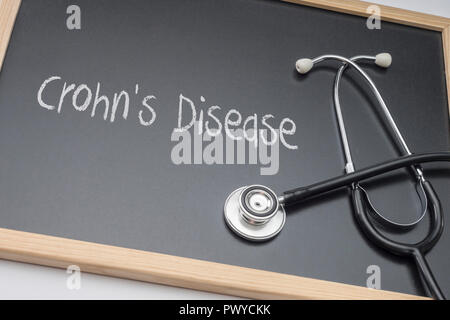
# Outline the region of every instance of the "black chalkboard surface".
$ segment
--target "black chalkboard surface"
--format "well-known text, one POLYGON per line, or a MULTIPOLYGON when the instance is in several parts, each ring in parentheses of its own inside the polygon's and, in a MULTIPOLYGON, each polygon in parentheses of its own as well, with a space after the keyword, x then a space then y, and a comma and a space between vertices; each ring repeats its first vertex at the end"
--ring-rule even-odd
MULTIPOLYGON (((199 0, 193 1, 145 0, 76 0, 82 15, 81 30, 69 30, 66 25, 66 8, 74 1, 24 0, 19 11, 0 78, 0 227, 11 229, 192 258, 351 284, 365 287, 368 265, 380 266, 382 289, 426 296, 412 261, 389 255, 368 243, 355 225, 348 193, 343 190, 288 210, 286 227, 275 240, 258 244, 243 241, 229 231, 223 220, 223 204, 230 192, 241 186, 258 183, 270 186, 278 193, 342 174, 344 165, 332 103, 332 85, 337 66, 331 63, 304 77, 298 76, 293 65, 297 59, 330 53, 346 56, 390 52, 394 58, 393 66, 386 71, 367 65, 363 67, 373 77, 413 152, 448 151, 450 146, 448 112, 441 36, 438 32, 383 22, 381 30, 367 30, 364 18, 275 1, 261 0, 199 0), (291 150, 281 143, 276 174, 261 175, 261 164, 208 164, 205 158, 195 158, 193 145, 191 155, 182 154, 191 164, 176 164, 172 156, 178 141, 171 141, 173 130, 178 127, 180 95, 186 108, 190 100, 212 129, 219 125, 208 113, 210 106, 223 127, 228 111, 236 109, 243 118, 256 114, 259 127, 264 115, 274 115, 265 120, 277 129, 286 117, 295 123, 296 133, 285 135, 286 144, 299 147, 291 150), (97 92, 109 100, 109 109, 105 111, 105 102, 100 100, 93 115, 93 107, 97 92), (124 108, 125 94, 129 99, 128 111, 124 108)), ((348 71, 341 90, 344 113, 357 169, 397 157, 398 153, 381 123, 377 105, 358 76, 348 71)), ((410 220, 421 210, 408 171, 399 171, 365 183, 378 207, 391 218, 410 220)), ((445 295, 450 296, 450 228, 446 228, 440 242, 427 256, 445 295)), ((450 213, 450 166, 441 164, 424 166, 426 174, 440 196, 447 221, 450 213)), ((426 222, 406 235, 390 235, 408 241, 419 240, 429 228, 426 222)), ((189 123, 190 109, 184 108, 182 126, 189 123)), ((202 151, 210 142, 203 141, 202 151)))

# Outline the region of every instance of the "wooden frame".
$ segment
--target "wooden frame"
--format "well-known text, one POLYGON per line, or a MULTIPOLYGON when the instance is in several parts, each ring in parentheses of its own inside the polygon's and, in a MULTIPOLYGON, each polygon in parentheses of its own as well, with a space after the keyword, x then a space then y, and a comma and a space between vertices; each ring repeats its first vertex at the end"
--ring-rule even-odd
MULTIPOLYGON (((6 229, 0 229, 0 258, 55 267, 64 268, 74 264, 79 266, 83 272, 87 272, 176 286, 251 298, 272 299, 424 299, 420 297, 399 293, 368 289, 361 287, 265 271, 148 252, 98 244, 6 229)), ((442 32, 446 71, 447 88, 450 102, 450 19, 384 6, 380 6, 383 20, 442 32)), ((21 0, 0 0, 0 71, 2 65, 21 0)), ((354 15, 367 16, 366 10, 371 3, 355 0, 285 0, 285 1, 354 15)))

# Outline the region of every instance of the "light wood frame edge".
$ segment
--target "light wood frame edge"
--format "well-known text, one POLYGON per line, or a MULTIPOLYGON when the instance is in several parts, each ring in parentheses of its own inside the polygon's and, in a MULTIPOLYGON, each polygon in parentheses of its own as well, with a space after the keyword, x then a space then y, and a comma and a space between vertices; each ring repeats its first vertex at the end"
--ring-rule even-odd
POLYGON ((10 37, 12 32, 15 21, 21 2, 21 0, 0 0, 0 73, 2 68, 3 63, 6 53, 9 42, 10 37))
POLYGON ((448 97, 449 113, 450 115, 450 24, 445 28, 444 28, 442 32, 444 56, 445 66, 445 73, 448 97))
MULTIPOLYGON (((78 265, 82 271, 87 272, 207 291, 258 299, 427 299, 422 297, 355 286, 247 268, 130 249, 37 234, 0 228, 0 258, 67 269, 68 265, 78 265)), ((383 11, 383 20, 441 31, 443 35, 443 42, 446 65, 446 76, 450 102, 450 20, 442 18, 404 10, 381 6, 383 11)), ((0 72, 17 14, 22 0, 0 0, 0 72)), ((351 0, 343 0, 338 3, 328 0, 284 0, 286 1, 356 15, 367 16, 366 9, 370 4, 366 2, 351 0)))
POLYGON ((443 31, 446 27, 450 25, 450 19, 423 13, 376 4, 364 1, 354 0, 285 0, 281 0, 283 1, 308 6, 359 16, 368 17, 372 14, 367 12, 367 10, 371 5, 377 5, 381 10, 381 19, 385 21, 422 28, 438 31, 443 31))
POLYGON ((417 299, 418 297, 399 293, 377 290, 372 290, 362 287, 253 269, 156 253, 98 244, 6 229, 0 229, 0 258, 62 268, 66 268, 71 265, 78 265, 82 272, 87 272, 182 287, 231 295, 259 299, 417 299))

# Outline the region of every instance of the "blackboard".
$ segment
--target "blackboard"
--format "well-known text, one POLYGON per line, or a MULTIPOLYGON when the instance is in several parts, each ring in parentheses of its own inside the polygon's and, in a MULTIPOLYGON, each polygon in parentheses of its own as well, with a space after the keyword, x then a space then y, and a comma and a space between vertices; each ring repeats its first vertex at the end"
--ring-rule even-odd
MULTIPOLYGON (((206 0, 186 1, 164 0, 114 0, 78 1, 23 0, 18 14, 0 77, 0 222, 4 228, 197 259, 366 287, 368 265, 380 266, 382 289, 418 295, 426 295, 412 261, 390 255, 368 243, 356 226, 348 193, 344 190, 288 210, 286 227, 275 240, 258 244, 247 242, 233 235, 223 221, 223 204, 229 193, 240 186, 258 184, 269 185, 278 193, 342 174, 344 163, 332 103, 332 85, 337 66, 331 62, 303 78, 295 72, 294 64, 297 59, 330 53, 346 56, 390 52, 395 60, 392 67, 385 71, 369 65, 363 66, 377 84, 412 151, 416 153, 449 150, 449 122, 442 33, 383 21, 381 30, 368 30, 365 18, 293 4, 266 0, 206 0), (223 125, 228 110, 237 109, 244 118, 257 113, 259 122, 266 113, 274 115, 268 121, 276 127, 286 117, 296 123, 296 133, 286 136, 287 144, 299 146, 295 151, 280 145, 278 172, 274 175, 261 175, 261 165, 223 164, 174 164, 170 155, 176 143, 170 139, 177 125, 180 95, 191 100, 213 127, 216 123, 206 116, 209 106, 220 106, 214 112, 223 125), (105 121, 101 105, 92 116, 92 103, 82 112, 72 106, 73 91, 84 83, 95 98, 96 89, 111 100, 123 90, 131 97, 126 120, 123 116, 123 106, 119 103, 115 119, 111 122, 112 104, 105 121), (81 30, 68 30, 66 9, 71 3, 81 7, 81 30), (146 95, 156 117, 151 125, 143 125, 154 115, 141 104, 146 95), (57 107, 65 84, 76 86, 57 107), (39 103, 39 88, 49 79, 41 98, 53 111, 39 103)), ((356 167, 361 168, 397 157, 398 153, 382 125, 378 106, 356 74, 347 72, 342 88, 342 103, 356 167)), ((377 205, 391 217, 406 220, 416 216, 420 208, 414 193, 414 185, 407 171, 399 171, 365 183, 377 205)), ((446 228, 440 242, 427 256, 445 295, 450 296, 449 268, 450 229, 446 228)), ((450 166, 425 165, 425 173, 440 196, 447 221, 450 210, 450 166)), ((392 235, 410 241, 420 240, 429 226, 426 222, 406 235, 392 235)), ((80 110, 87 93, 84 89, 76 102, 80 110)))

